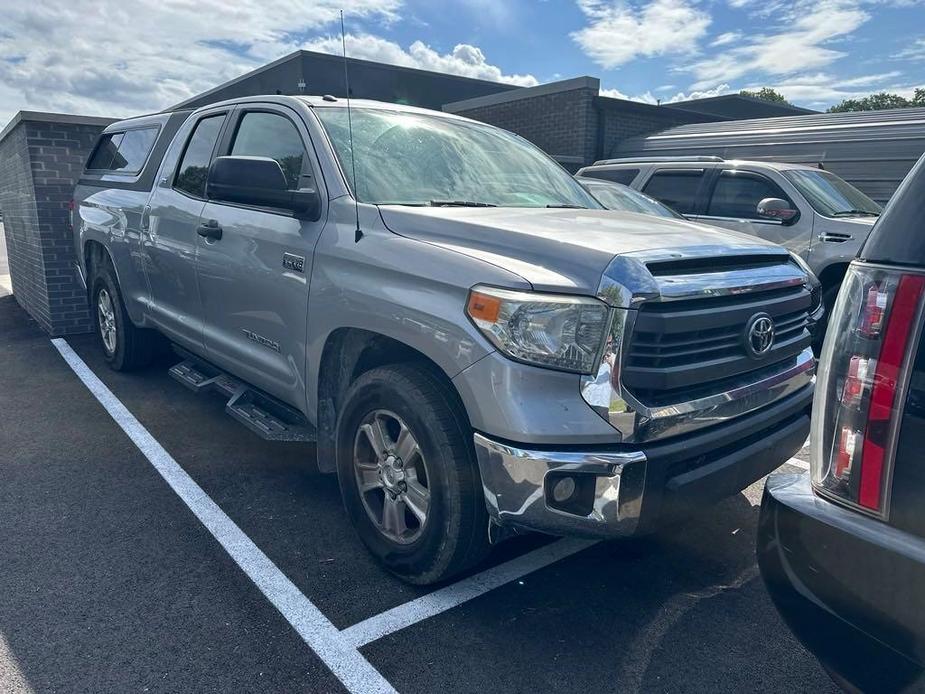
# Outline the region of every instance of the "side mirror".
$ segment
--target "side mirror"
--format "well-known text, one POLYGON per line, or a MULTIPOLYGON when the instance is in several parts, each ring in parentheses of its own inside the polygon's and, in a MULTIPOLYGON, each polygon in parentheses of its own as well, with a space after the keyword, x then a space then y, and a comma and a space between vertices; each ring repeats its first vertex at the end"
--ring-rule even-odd
POLYGON ((799 214, 798 210, 792 208, 790 203, 780 198, 765 198, 760 201, 757 206, 757 215, 762 218, 777 220, 785 224, 789 224, 795 221, 799 214))
POLYGON ((320 215, 320 203, 316 189, 310 188, 290 190, 286 177, 279 163, 270 157, 225 156, 216 158, 210 167, 206 188, 206 198, 215 200, 290 210, 299 215, 314 220, 320 215))

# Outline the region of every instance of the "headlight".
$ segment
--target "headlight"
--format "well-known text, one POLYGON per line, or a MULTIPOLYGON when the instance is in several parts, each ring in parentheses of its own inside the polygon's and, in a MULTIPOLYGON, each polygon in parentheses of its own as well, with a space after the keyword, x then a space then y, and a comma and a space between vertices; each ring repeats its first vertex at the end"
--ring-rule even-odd
POLYGON ((525 292, 478 286, 470 291, 466 312, 474 323, 499 350, 513 359, 540 366, 581 373, 590 373, 596 368, 598 355, 604 343, 610 311, 607 305, 595 298, 525 292))
POLYGON ((790 251, 790 256, 794 263, 804 271, 808 275, 807 289, 811 292, 812 302, 810 313, 812 314, 818 309, 822 302, 822 298, 821 283, 806 261, 800 256, 790 251))

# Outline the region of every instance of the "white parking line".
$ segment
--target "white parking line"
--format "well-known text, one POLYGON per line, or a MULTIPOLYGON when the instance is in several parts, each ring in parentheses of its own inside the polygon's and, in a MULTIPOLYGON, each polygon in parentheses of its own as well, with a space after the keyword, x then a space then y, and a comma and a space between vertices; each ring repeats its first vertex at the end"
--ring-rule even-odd
POLYGON ((431 593, 427 594, 349 627, 340 633, 345 641, 358 648, 407 627, 451 609, 504 585, 592 546, 597 541, 569 538, 556 541, 431 593))
POLYGON ((802 469, 808 472, 810 468, 808 463, 804 461, 800 460, 796 458, 792 458, 788 460, 783 464, 788 464, 802 469))
POLYGON ((54 345, 77 376, 187 506, 203 524, 239 566, 349 691, 356 694, 379 693, 395 693, 394 689, 321 612, 277 567, 196 483, 89 368, 63 339, 52 339, 54 345))
MULTIPOLYGON (((568 538, 556 541, 455 583, 388 610, 340 631, 319 610, 234 523, 209 497, 62 339, 51 340, 75 373, 162 476, 260 590, 282 614, 304 640, 351 692, 396 692, 393 688, 357 650, 363 646, 470 601, 495 589, 593 546, 597 541, 568 538)), ((792 457, 786 463, 808 471, 808 463, 792 457)))

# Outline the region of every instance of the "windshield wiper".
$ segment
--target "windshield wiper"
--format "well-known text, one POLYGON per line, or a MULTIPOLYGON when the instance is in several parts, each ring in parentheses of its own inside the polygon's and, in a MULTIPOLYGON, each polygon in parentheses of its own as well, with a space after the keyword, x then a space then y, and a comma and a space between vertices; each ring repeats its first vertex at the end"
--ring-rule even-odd
POLYGON ((459 200, 431 200, 429 205, 437 207, 497 207, 496 204, 484 202, 459 200))
POLYGON ((587 209, 587 207, 582 205, 567 203, 560 203, 556 204, 548 204, 544 207, 554 209, 587 209))
POLYGON ((862 215, 869 216, 879 216, 879 213, 867 210, 853 209, 848 210, 843 210, 833 213, 833 217, 846 216, 862 215))

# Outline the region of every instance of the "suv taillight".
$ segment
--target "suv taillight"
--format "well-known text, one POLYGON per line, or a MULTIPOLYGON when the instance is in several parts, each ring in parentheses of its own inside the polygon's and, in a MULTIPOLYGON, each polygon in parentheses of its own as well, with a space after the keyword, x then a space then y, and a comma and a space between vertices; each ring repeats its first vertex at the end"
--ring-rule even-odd
POLYGON ((854 262, 847 273, 831 318, 819 365, 811 431, 811 467, 813 484, 818 493, 880 517, 886 517, 892 459, 899 419, 896 413, 903 403, 908 370, 904 367, 917 339, 921 313, 925 276, 854 262))

